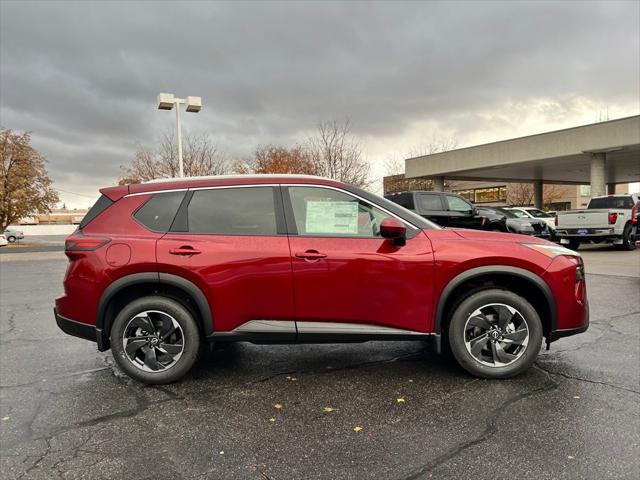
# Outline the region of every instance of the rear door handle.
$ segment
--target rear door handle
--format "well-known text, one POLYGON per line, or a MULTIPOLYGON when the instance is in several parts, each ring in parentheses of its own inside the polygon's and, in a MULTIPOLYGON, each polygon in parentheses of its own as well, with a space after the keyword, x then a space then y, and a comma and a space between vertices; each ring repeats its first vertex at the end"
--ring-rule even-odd
POLYGON ((196 255, 202 253, 200 250, 197 250, 190 246, 183 246, 181 247, 168 250, 170 254, 175 255, 180 255, 185 256, 196 255))
POLYGON ((319 260, 327 257, 327 255, 319 252, 316 250, 308 250, 304 252, 299 252, 295 253, 295 257, 303 259, 308 260, 319 260))

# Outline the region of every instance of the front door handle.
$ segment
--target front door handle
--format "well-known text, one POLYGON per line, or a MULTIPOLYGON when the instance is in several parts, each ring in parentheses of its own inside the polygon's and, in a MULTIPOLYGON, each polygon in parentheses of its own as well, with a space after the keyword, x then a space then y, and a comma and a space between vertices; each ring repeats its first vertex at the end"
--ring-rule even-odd
POLYGON ((168 250, 170 254, 175 255, 187 256, 196 255, 202 253, 201 251, 197 250, 190 246, 183 246, 181 247, 168 250))
POLYGON ((319 260, 327 257, 327 255, 319 252, 316 250, 308 250, 304 252, 298 252, 294 255, 298 258, 304 259, 310 261, 315 260, 319 260))

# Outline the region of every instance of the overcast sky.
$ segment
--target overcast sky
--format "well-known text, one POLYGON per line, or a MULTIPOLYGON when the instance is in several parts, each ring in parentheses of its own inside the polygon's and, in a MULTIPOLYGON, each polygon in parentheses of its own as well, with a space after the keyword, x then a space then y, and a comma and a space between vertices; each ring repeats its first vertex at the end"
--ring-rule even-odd
POLYGON ((260 143, 292 144, 305 138, 320 120, 351 118, 376 178, 384 175, 383 163, 387 157, 402 156, 436 136, 456 136, 460 147, 593 122, 600 114, 615 118, 638 114, 640 107, 640 1, 576 2, 313 2, 98 2, 37 2, 0 0, 0 123, 7 128, 33 131, 33 144, 46 155, 54 182, 67 206, 87 207, 101 187, 113 184, 139 144, 152 146, 159 133, 174 126, 174 113, 155 110, 158 92, 202 96, 204 105, 200 114, 184 114, 184 129, 194 133, 207 132, 230 155, 247 155, 260 143))

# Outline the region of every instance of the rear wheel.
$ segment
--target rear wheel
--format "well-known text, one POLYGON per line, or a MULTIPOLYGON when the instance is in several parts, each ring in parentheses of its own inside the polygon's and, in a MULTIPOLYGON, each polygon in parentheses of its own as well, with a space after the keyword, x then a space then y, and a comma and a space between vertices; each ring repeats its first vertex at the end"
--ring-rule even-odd
POLYGON ((624 250, 635 250, 636 246, 636 239, 634 234, 633 236, 633 229, 631 223, 627 223, 623 231, 622 242, 618 247, 624 250))
POLYGON ((157 296, 149 296, 132 301, 118 314, 111 329, 110 338, 114 359, 120 368, 129 376, 144 383, 155 384, 169 383, 178 380, 187 373, 196 361, 201 343, 199 329, 191 313, 179 303, 169 298, 157 296))
POLYGON ((539 352, 543 335, 542 325, 536 310, 525 299, 510 291, 499 289, 491 289, 481 291, 468 297, 455 309, 450 323, 448 335, 451 350, 458 363, 471 374, 483 378, 508 378, 519 374, 528 369, 534 362, 539 352))
POLYGON ((8 235, 7 240, 10 243, 14 243, 16 241, 16 237, 14 236, 9 236, 8 235))
POLYGON ((576 251, 579 249, 580 245, 580 241, 575 239, 570 239, 569 241, 568 248, 572 250, 576 251))

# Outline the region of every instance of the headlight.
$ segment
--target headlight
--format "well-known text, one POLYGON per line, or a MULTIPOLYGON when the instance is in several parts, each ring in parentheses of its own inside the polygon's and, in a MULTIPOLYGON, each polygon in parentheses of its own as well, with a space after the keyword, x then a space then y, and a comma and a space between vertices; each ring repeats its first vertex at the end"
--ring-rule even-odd
POLYGON ((581 255, 577 252, 558 245, 538 244, 521 244, 526 247, 530 248, 539 252, 551 258, 554 258, 558 256, 562 256, 581 257, 581 255))

